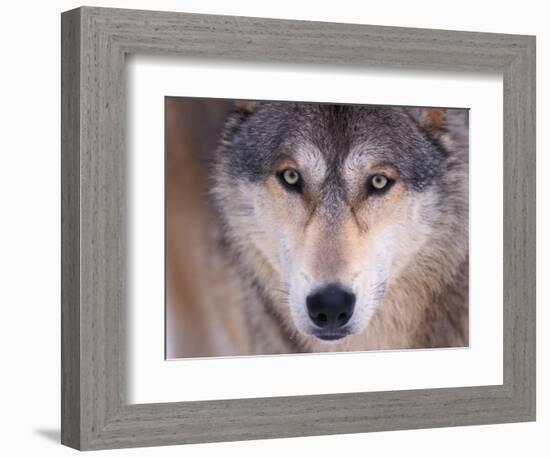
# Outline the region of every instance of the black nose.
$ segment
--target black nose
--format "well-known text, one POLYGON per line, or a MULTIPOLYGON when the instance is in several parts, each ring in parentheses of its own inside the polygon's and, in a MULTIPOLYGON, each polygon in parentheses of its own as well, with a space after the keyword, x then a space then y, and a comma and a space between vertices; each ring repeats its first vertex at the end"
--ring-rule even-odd
POLYGON ((336 284, 329 284, 309 295, 306 300, 308 312, 309 316, 315 325, 326 330, 336 330, 344 326, 351 318, 353 314, 356 299, 355 294, 349 292, 336 284))

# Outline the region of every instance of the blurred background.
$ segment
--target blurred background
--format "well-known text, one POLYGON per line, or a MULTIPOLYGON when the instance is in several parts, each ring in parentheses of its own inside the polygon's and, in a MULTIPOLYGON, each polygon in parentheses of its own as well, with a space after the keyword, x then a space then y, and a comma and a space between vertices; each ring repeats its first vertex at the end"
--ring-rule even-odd
POLYGON ((215 221, 207 200, 207 168, 218 141, 226 117, 233 107, 233 101, 223 100, 165 97, 165 144, 166 286, 166 358, 175 358, 247 354, 248 347, 242 329, 243 323, 238 306, 238 292, 233 288, 222 258, 217 251, 218 239, 215 221))

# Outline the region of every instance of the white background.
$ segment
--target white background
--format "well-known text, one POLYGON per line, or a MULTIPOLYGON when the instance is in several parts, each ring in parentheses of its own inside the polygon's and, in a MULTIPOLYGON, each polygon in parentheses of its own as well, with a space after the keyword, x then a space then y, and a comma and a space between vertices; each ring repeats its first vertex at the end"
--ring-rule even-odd
POLYGON ((132 201, 130 214, 131 240, 130 310, 131 394, 129 401, 135 403, 166 402, 428 388, 502 384, 502 358, 503 222, 502 205, 494 204, 503 201, 502 174, 502 76, 493 74, 456 73, 371 69, 351 72, 337 67, 280 66, 267 68, 260 64, 226 62, 218 63, 186 59, 134 56, 127 62, 129 113, 130 194, 132 201), (470 202, 470 348, 352 353, 231 358, 184 359, 177 361, 164 361, 164 176, 164 95, 290 100, 418 106, 422 105, 470 108, 470 196, 475 196, 470 202))
MULTIPOLYGON (((0 30, 2 47, 0 153, 3 157, 0 172, 0 194, 2 214, 0 229, 0 305, 2 312, 0 339, 2 370, 0 397, 2 438, 0 448, 5 456, 69 456, 77 453, 58 445, 59 405, 59 298, 60 294, 59 225, 59 12, 79 5, 70 1, 23 2, 4 5, 0 30)), ((455 4, 436 1, 353 2, 285 1, 194 0, 184 1, 130 1, 110 2, 97 0, 96 5, 135 8, 302 19, 514 33, 536 34, 539 60, 537 64, 538 94, 538 284, 538 419, 537 423, 481 426, 310 438, 286 439, 101 452, 97 456, 178 456, 199 457, 224 455, 242 457, 315 455, 319 457, 349 454, 366 456, 455 457, 486 455, 502 457, 549 456, 550 402, 547 393, 549 370, 548 346, 549 313, 542 306, 550 300, 548 285, 548 243, 542 235, 549 230, 548 212, 542 212, 550 185, 542 180, 550 162, 543 152, 550 148, 542 128, 550 123, 547 85, 550 64, 548 18, 541 1, 497 2, 461 1, 455 4)))

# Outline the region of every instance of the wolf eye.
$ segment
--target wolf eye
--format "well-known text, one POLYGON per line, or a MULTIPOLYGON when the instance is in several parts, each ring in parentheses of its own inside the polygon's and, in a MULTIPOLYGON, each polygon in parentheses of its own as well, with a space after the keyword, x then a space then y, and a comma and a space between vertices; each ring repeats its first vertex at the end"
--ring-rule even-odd
POLYGON ((381 174, 377 174, 370 177, 368 181, 368 188, 369 192, 374 193, 379 193, 384 192, 389 188, 392 183, 389 178, 381 174))
POLYGON ((385 176, 381 175, 374 175, 371 179, 372 186, 377 189, 382 189, 388 184, 388 180, 385 176))
POLYGON ((284 186, 289 190, 297 192, 301 192, 302 188, 302 180, 301 176, 297 170, 292 168, 287 168, 278 174, 279 179, 284 186))
POLYGON ((294 185, 299 181, 300 177, 298 173, 295 169, 287 169, 283 171, 283 177, 286 183, 290 185, 294 185))

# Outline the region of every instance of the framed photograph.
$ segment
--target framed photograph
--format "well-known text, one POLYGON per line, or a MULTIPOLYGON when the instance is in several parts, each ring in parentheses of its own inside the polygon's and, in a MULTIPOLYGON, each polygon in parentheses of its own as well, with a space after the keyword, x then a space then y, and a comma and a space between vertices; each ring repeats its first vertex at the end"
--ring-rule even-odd
POLYGON ((83 450, 529 421, 535 420, 535 37, 526 36, 85 7, 62 13, 62 444, 83 450))

